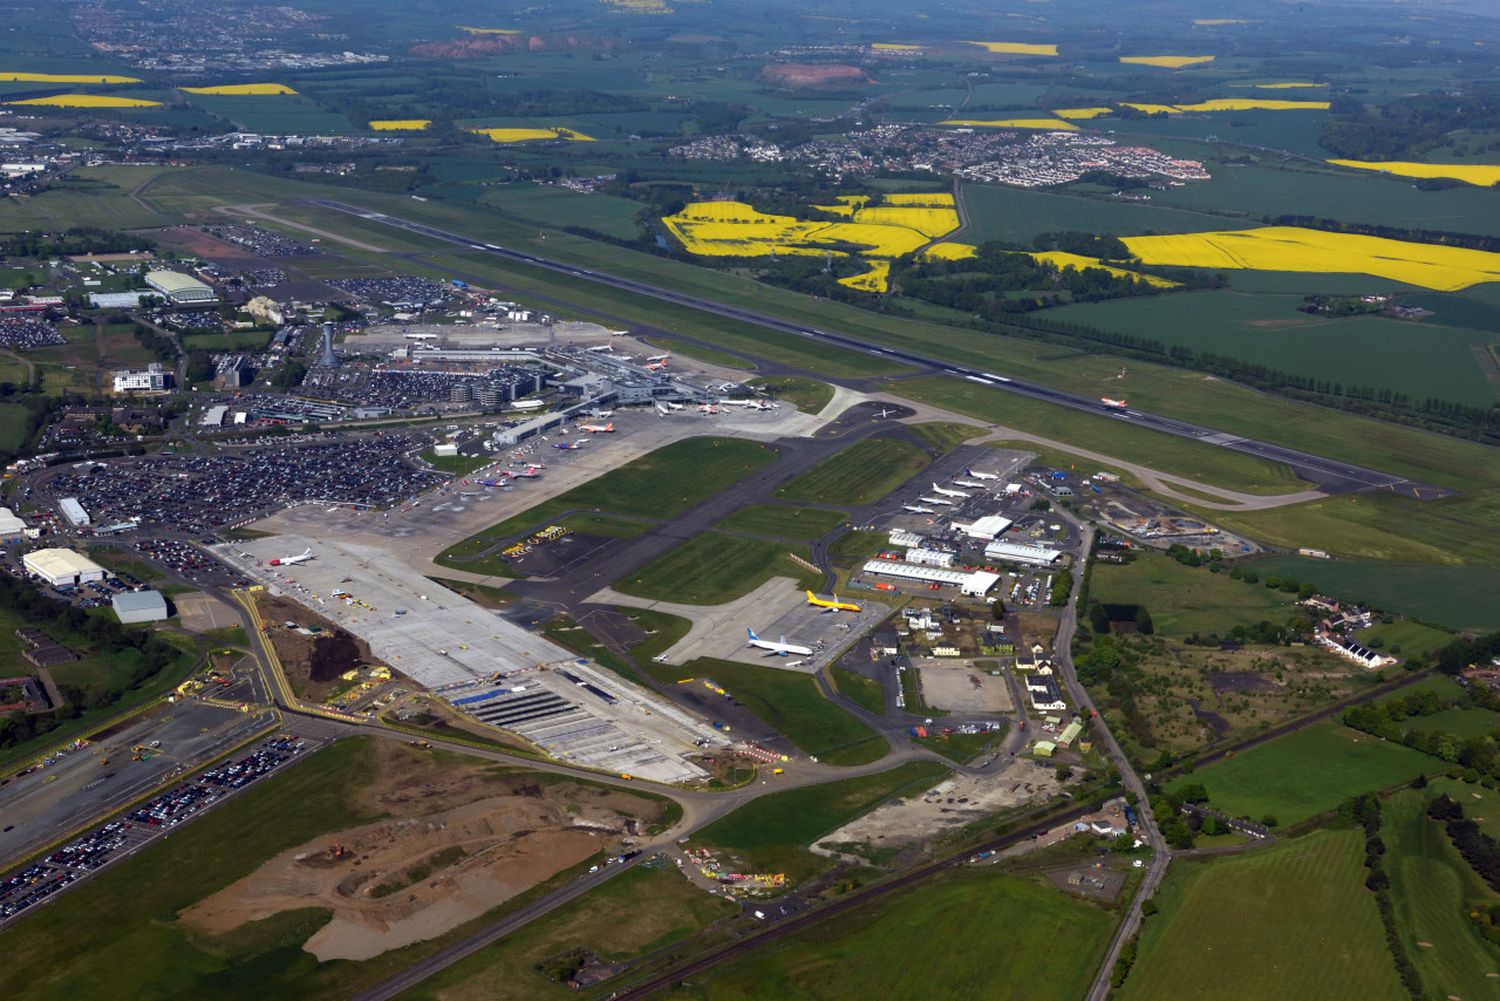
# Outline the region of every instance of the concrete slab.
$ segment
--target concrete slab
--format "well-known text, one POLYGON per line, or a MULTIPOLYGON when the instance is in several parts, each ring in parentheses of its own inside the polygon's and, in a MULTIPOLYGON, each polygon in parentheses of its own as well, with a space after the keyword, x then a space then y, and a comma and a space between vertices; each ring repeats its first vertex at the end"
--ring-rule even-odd
POLYGON ((916 660, 920 672, 923 698, 931 707, 969 713, 1007 712, 1014 707, 1004 676, 992 676, 984 669, 972 667, 967 660, 933 658, 916 660))
POLYGON ((240 617, 234 609, 218 599, 201 592, 192 592, 175 595, 171 599, 178 612, 182 626, 190 631, 201 632, 241 625, 240 617))

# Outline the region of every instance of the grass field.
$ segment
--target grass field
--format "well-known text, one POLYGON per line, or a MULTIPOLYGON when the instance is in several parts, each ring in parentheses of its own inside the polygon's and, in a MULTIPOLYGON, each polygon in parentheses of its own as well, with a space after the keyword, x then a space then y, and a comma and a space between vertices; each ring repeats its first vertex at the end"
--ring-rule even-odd
POLYGON ((1442 763, 1410 748, 1377 739, 1326 720, 1193 773, 1177 784, 1201 783, 1210 794, 1210 804, 1232 815, 1242 815, 1257 820, 1272 814, 1283 827, 1332 810, 1347 797, 1407 782, 1419 774, 1440 770, 1442 763))
POLYGON ((716 528, 804 541, 813 541, 838 525, 848 516, 844 511, 776 504, 759 504, 741 508, 720 522, 716 528))
POLYGON ((801 587, 818 588, 823 579, 792 560, 790 553, 810 560, 811 553, 806 546, 707 532, 693 537, 668 551, 635 572, 615 582, 614 587, 624 593, 640 597, 691 604, 712 605, 721 604, 748 593, 773 576, 793 577, 801 587))
POLYGON ((555 518, 564 511, 580 508, 646 517, 670 518, 698 504, 744 476, 774 460, 775 453, 761 445, 741 439, 706 437, 676 441, 495 525, 445 550, 436 559, 442 565, 465 570, 465 556, 471 559, 500 541, 555 518))
POLYGON ((586 949, 608 962, 626 962, 691 938, 717 921, 735 916, 740 910, 727 899, 707 894, 688 881, 673 865, 650 870, 639 866, 620 874, 586 896, 502 939, 497 943, 457 963, 403 994, 404 999, 446 999, 454 997, 485 997, 568 998, 580 994, 545 973, 576 949, 586 949))
POLYGON ((1156 634, 1177 639, 1194 634, 1226 636, 1235 625, 1253 625, 1262 620, 1283 622, 1296 612, 1296 596, 1230 578, 1228 573, 1213 574, 1205 567, 1190 568, 1156 552, 1139 552, 1130 564, 1095 563, 1091 575, 1090 597, 1103 603, 1144 604, 1151 614, 1156 634))
POLYGON ((825 868, 828 860, 807 853, 805 849, 851 820, 892 799, 914 797, 950 775, 948 768, 932 762, 911 762, 885 772, 766 795, 739 808, 693 835, 694 844, 730 850, 747 863, 748 871, 785 872, 790 883, 825 868))
POLYGON ((1365 602, 1379 608, 1449 628, 1481 630, 1500 628, 1500 606, 1493 598, 1500 590, 1500 568, 1427 566, 1344 560, 1333 561, 1291 556, 1276 556, 1257 561, 1253 567, 1264 576, 1289 574, 1302 581, 1314 582, 1319 589, 1339 599, 1365 602))
POLYGON ((1407 728, 1428 732, 1442 732, 1453 733, 1464 739, 1488 735, 1500 730, 1500 713, 1481 708, 1455 709, 1446 710, 1429 716, 1410 718, 1406 723, 1407 728))
POLYGON ((1115 923, 1115 917, 1101 907, 1064 894, 1042 880, 1019 878, 993 868, 963 870, 922 884, 804 931, 698 978, 674 995, 717 1001, 776 998, 803 1001, 857 1001, 870 998, 983 998, 989 1001, 1070 1001, 1083 996, 1115 923))
POLYGON ((911 443, 899 439, 871 438, 851 445, 780 488, 776 496, 817 503, 868 504, 877 501, 928 465, 930 461, 924 452, 911 443))
POLYGON ((1401 619, 1388 624, 1380 623, 1357 634, 1357 640, 1368 646, 1373 640, 1386 651, 1413 662, 1420 662, 1429 654, 1450 643, 1454 638, 1452 633, 1409 619, 1401 619))
POLYGON ((648 670, 665 683, 675 683, 686 678, 711 678, 744 703, 746 707, 809 755, 829 764, 855 765, 877 760, 888 751, 888 744, 871 729, 823 697, 812 677, 803 673, 701 657, 682 666, 650 664, 648 670))
POLYGON ((833 681, 838 691, 866 710, 877 715, 884 715, 886 710, 883 687, 878 681, 839 667, 833 667, 832 672, 833 681))
POLYGON ((30 420, 30 410, 19 404, 8 404, 0 403, 0 451, 14 452, 19 451, 26 442, 30 420))
POLYGON ((772 376, 753 379, 750 384, 764 390, 780 401, 792 404, 802 411, 817 414, 832 400, 834 389, 829 384, 806 378, 791 376, 772 376))
POLYGON ((964 184, 960 194, 967 213, 967 224, 947 238, 952 241, 975 244, 996 240, 1029 246, 1039 233, 1073 231, 1121 235, 1192 232, 1225 228, 1223 217, 1184 209, 1084 197, 1078 195, 994 185, 964 184))
MULTIPOLYGON (((1391 880, 1391 893, 1397 921, 1409 955, 1422 978, 1428 997, 1482 998, 1495 994, 1494 974, 1500 973, 1500 958, 1494 946, 1483 939, 1464 912, 1476 903, 1494 904, 1500 900, 1454 849, 1442 825, 1425 817, 1426 805, 1437 793, 1429 790, 1401 790, 1383 803, 1381 835, 1386 845, 1386 868, 1391 880)), ((1466 812, 1474 812, 1471 800, 1465 803, 1466 812)))
POLYGON ((1242 855, 1209 862, 1178 860, 1155 898, 1160 913, 1147 918, 1139 939, 1137 959, 1117 997, 1122 1001, 1151 1001, 1173 997, 1229 1001, 1253 998, 1335 1001, 1403 1001, 1407 997, 1386 950, 1383 929, 1374 899, 1364 888, 1363 838, 1353 830, 1325 831, 1242 855))
POLYGON ((642 211, 641 204, 628 199, 602 194, 580 194, 558 187, 533 184, 515 184, 489 189, 479 200, 481 204, 489 205, 532 222, 551 227, 590 229, 616 239, 633 240, 639 235, 639 227, 634 217, 642 211))
POLYGON ((457 476, 464 476, 496 461, 495 456, 486 454, 470 455, 439 456, 430 448, 421 453, 422 458, 436 470, 451 473, 457 476))

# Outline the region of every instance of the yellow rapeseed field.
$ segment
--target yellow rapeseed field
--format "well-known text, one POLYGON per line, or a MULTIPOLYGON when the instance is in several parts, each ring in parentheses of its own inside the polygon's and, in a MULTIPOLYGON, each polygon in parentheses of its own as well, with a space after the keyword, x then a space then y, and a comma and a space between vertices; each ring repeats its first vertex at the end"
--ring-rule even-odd
POLYGON ((498 143, 511 143, 542 140, 596 141, 591 137, 577 131, 561 127, 551 128, 515 128, 498 127, 494 128, 473 128, 466 130, 474 134, 482 135, 498 143))
POLYGON ((1283 89, 1294 89, 1317 88, 1327 87, 1328 83, 1307 82, 1277 82, 1253 84, 1252 86, 1258 89, 1278 90, 1283 89))
POLYGON ((473 35, 515 35, 520 33, 518 29, 496 28, 465 26, 457 26, 460 30, 473 35))
MULTIPOLYGON (((948 192, 919 193, 888 193, 882 198, 886 205, 909 206, 952 207, 955 203, 953 194, 948 192)), ((838 200, 846 202, 858 199, 860 204, 868 203, 868 196, 839 196, 838 200)))
POLYGON ((66 94, 4 102, 10 105, 25 105, 76 108, 128 108, 159 107, 162 103, 156 101, 106 95, 82 94, 66 94))
POLYGON ((943 242, 928 247, 923 253, 922 257, 940 260, 961 260, 975 257, 977 253, 977 246, 956 242, 943 242))
POLYGON ((1158 56, 1141 56, 1119 57, 1119 62, 1123 64, 1145 65, 1162 68, 1181 68, 1187 66, 1208 63, 1215 59, 1214 55, 1198 56, 1160 55, 1158 56))
POLYGON ((179 89, 187 93, 202 95, 233 96, 250 96, 295 95, 296 91, 288 86, 276 83, 252 83, 250 84, 222 85, 198 87, 183 87, 179 89))
POLYGON ((1123 102, 1123 106, 1137 110, 1147 114, 1154 114, 1163 113, 1168 115, 1181 113, 1177 107, 1168 105, 1144 103, 1123 102))
POLYGON ((1006 54, 1048 56, 1058 56, 1058 48, 1056 44, 1050 44, 1007 42, 971 41, 966 43, 983 47, 993 54, 1006 54))
POLYGON ((368 123, 369 128, 376 131, 419 131, 428 129, 432 124, 431 120, 421 119, 408 119, 404 120, 375 120, 368 123))
POLYGON ((0 73, 0 82, 31 82, 65 84, 132 84, 143 83, 141 79, 132 77, 106 74, 91 75, 77 74, 60 74, 6 71, 0 73))
POLYGON ((1171 266, 1320 273, 1362 273, 1440 291, 1455 291, 1483 282, 1500 281, 1500 254, 1468 249, 1293 227, 1265 227, 1256 229, 1122 238, 1131 253, 1143 263, 1171 266))
POLYGON ((922 51, 925 47, 921 45, 913 44, 887 43, 872 43, 871 48, 875 50, 884 51, 922 51))
POLYGON ((662 222, 690 253, 702 256, 728 256, 755 257, 773 254, 823 255, 826 248, 806 245, 812 233, 828 227, 829 223, 797 220, 793 217, 761 213, 748 204, 735 201, 692 202, 675 215, 663 217, 662 222))
POLYGON ((1331 102, 1323 101, 1295 101, 1291 100, 1222 98, 1197 103, 1176 106, 1180 111, 1188 112, 1246 111, 1244 110, 1327 110, 1331 102))
POLYGON ((1102 107, 1074 108, 1057 109, 1052 113, 1059 118, 1073 120, 1085 120, 1112 114, 1114 109, 1110 107, 1102 107))
POLYGON ((890 262, 886 260, 879 260, 871 263, 870 270, 858 275, 838 279, 838 283, 857 290, 873 293, 884 293, 888 291, 889 285, 890 262))
POLYGON ((1098 258, 1058 251, 1050 251, 1027 254, 1035 261, 1051 264, 1059 269, 1074 268, 1080 270, 1087 268, 1096 268, 1104 270, 1115 277, 1129 277, 1141 279, 1154 287, 1163 288, 1177 287, 1177 283, 1157 276, 1144 274, 1103 264, 1098 258))
MULTIPOLYGON (((823 224, 814 232, 807 235, 806 239, 826 246, 830 244, 850 244, 865 248, 857 252, 862 255, 877 258, 892 258, 908 255, 930 241, 928 236, 905 226, 876 224, 855 221, 823 224)), ((863 213, 858 213, 855 220, 863 218, 863 213)))
POLYGON ((1340 166, 1364 170, 1381 171, 1400 176, 1418 178, 1449 178, 1480 186, 1492 186, 1500 183, 1500 165, 1480 164, 1433 164, 1410 162, 1378 162, 1340 159, 1332 159, 1327 162, 1340 166))
POLYGON ((1008 128, 1065 131, 1078 131, 1078 126, 1060 118, 1021 118, 1017 119, 991 120, 953 119, 943 121, 937 124, 952 126, 996 128, 1008 128))

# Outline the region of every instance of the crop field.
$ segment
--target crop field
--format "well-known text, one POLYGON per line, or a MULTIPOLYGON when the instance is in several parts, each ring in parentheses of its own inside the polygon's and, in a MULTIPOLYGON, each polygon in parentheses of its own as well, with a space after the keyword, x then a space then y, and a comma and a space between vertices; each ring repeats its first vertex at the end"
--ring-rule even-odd
POLYGON ((41 106, 67 108, 111 109, 161 107, 160 101, 113 95, 89 94, 64 94, 15 100, 3 102, 8 105, 27 106, 41 106))
POLYGON ((1052 113, 1060 118, 1071 120, 1087 120, 1112 114, 1114 109, 1108 106, 1093 106, 1087 107, 1056 109, 1052 113))
POLYGON ((1064 119, 1057 117, 1050 118, 1014 118, 994 120, 962 119, 949 119, 937 123, 943 125, 976 128, 1004 128, 1034 130, 1065 131, 1078 131, 1079 127, 1064 119))
POLYGON ((543 140, 557 140, 591 142, 595 141, 592 137, 577 131, 563 127, 543 128, 503 127, 491 127, 489 128, 470 128, 469 132, 485 137, 496 143, 516 143, 543 140))
POLYGON ((993 54, 1048 56, 1058 56, 1058 45, 1051 43, 1001 42, 991 41, 969 41, 965 43, 982 47, 993 54))
POLYGON ((693 202, 676 214, 661 220, 689 252, 702 256, 727 257, 761 257, 776 253, 808 256, 845 255, 847 246, 863 247, 862 253, 875 257, 900 257, 920 248, 932 238, 957 228, 959 220, 954 209, 922 206, 881 206, 852 209, 849 222, 800 221, 794 217, 761 213, 742 201, 693 202), (882 222, 865 222, 865 213, 882 222))
POLYGON ((716 526, 722 529, 806 541, 812 541, 838 526, 848 515, 843 511, 774 504, 761 504, 744 507, 727 517, 716 526))
POLYGON ((1208 790, 1211 805, 1232 815, 1247 816, 1254 820, 1273 815, 1283 827, 1332 810, 1348 797, 1401 784, 1420 774, 1441 770, 1442 763, 1415 750, 1378 739, 1330 721, 1324 721, 1199 770, 1177 784, 1200 783, 1208 790))
POLYGON ((1098 258, 1059 251, 1047 251, 1028 255, 1035 261, 1052 265, 1061 270, 1074 269, 1079 271, 1090 268, 1101 269, 1116 277, 1136 278, 1144 281, 1149 285, 1159 288, 1170 288, 1177 287, 1178 283, 1153 275, 1144 274, 1103 264, 1098 258))
MULTIPOLYGON (((1500 904, 1500 896, 1490 889, 1454 849, 1441 823, 1426 818, 1426 806, 1436 791, 1402 789, 1383 803, 1381 835, 1386 847, 1386 868, 1390 876, 1392 901, 1407 953, 1420 974, 1425 991, 1432 997, 1480 998, 1494 993, 1494 977, 1500 970, 1495 946, 1485 941, 1465 913, 1476 904, 1500 904)), ((1473 801, 1460 794, 1456 798, 1474 813, 1473 801)))
POLYGON ((1500 592, 1500 568, 1476 566, 1436 566, 1344 560, 1333 561, 1292 556, 1275 556, 1256 561, 1254 568, 1262 575, 1289 575, 1316 585, 1321 591, 1342 600, 1367 602, 1378 608, 1451 629, 1483 631, 1500 629, 1500 610, 1493 597, 1500 592))
POLYGON ((859 274, 838 279, 839 284, 861 291, 873 293, 886 293, 889 289, 890 262, 883 260, 871 262, 868 270, 859 274))
POLYGON ((1066 194, 993 185, 967 184, 961 190, 968 223, 953 236, 973 245, 993 240, 1029 245, 1039 233, 1078 231, 1109 235, 1190 232, 1223 227, 1223 218, 1165 206, 1105 200, 1066 194))
POLYGON ((1238 1001, 1250 997, 1331 1001, 1402 1001, 1407 997, 1386 950, 1383 926, 1373 897, 1364 889, 1363 838, 1353 830, 1324 831, 1241 855, 1212 861, 1182 860, 1173 866, 1155 899, 1160 912, 1146 919, 1140 936, 1136 960, 1117 996, 1123 1001, 1151 1001, 1172 996, 1216 1001, 1238 1001))
POLYGON ((816 503, 840 503, 857 505, 873 503, 927 466, 930 460, 922 450, 908 442, 896 439, 874 438, 855 443, 783 486, 776 494, 781 497, 816 503))
POLYGON ((139 78, 114 74, 78 74, 31 72, 3 71, 0 75, 0 82, 15 82, 69 84, 98 84, 103 85, 144 83, 139 78))
POLYGON ((642 210, 638 202, 601 193, 583 195, 559 187, 530 184, 520 184, 491 188, 478 200, 482 203, 542 225, 562 227, 582 227, 622 240, 634 239, 640 232, 635 216, 642 210))
POLYGON ((1130 65, 1141 65, 1162 68, 1175 69, 1212 62, 1216 57, 1212 55, 1191 56, 1183 55, 1156 55, 1152 56, 1119 56, 1119 63, 1130 65))
POLYGON ((807 560, 812 556, 806 546, 708 532, 704 532, 667 551, 645 566, 613 584, 621 592, 641 597, 699 605, 722 604, 748 593, 773 576, 793 577, 804 587, 816 587, 823 578, 792 560, 792 554, 807 560))
POLYGON ((1045 881, 1010 875, 997 868, 962 869, 807 929, 694 980, 679 995, 711 1001, 782 998, 804 1001, 856 1001, 873 997, 985 998, 991 1001, 1069 1001, 1084 995, 1116 921, 1114 915, 1099 906, 1062 893, 1045 881))
POLYGON ((1340 159, 1329 159, 1329 163, 1348 168, 1383 172, 1403 177, 1456 179, 1477 186, 1490 187, 1500 183, 1500 165, 1476 164, 1436 164, 1388 161, 1377 162, 1340 159))
POLYGON ((430 128, 432 121, 427 119, 387 119, 368 121, 368 127, 373 131, 424 131, 430 128))
POLYGON ((1213 574, 1205 567, 1187 567, 1159 553, 1141 552, 1128 564, 1095 563, 1091 578, 1090 597, 1103 603, 1142 604, 1149 609, 1157 635, 1182 639, 1194 633, 1206 636, 1215 633, 1225 637, 1235 625, 1253 625, 1262 620, 1283 622, 1297 613, 1296 595, 1233 579, 1227 573, 1213 574))
POLYGON ((1211 112, 1260 110, 1275 111, 1298 110, 1328 110, 1329 102, 1321 101, 1245 98, 1221 98, 1190 104, 1174 105, 1180 112, 1211 112))
POLYGON ((580 993, 549 974, 565 967, 571 952, 583 948, 608 962, 628 962, 657 950, 682 943, 716 922, 739 914, 737 906, 724 898, 704 893, 671 865, 650 870, 637 865, 584 896, 440 972, 403 994, 409 1001, 471 996, 546 998, 578 997, 580 993))
POLYGON ((1264 227, 1256 229, 1123 238, 1128 249, 1145 264, 1187 267, 1370 274, 1435 290, 1456 291, 1481 282, 1500 281, 1500 254, 1470 249, 1292 227, 1264 227))
MULTIPOLYGON (((1168 117, 1132 118, 1117 118, 1108 123, 1117 133, 1117 140, 1127 142, 1137 137, 1149 145, 1159 140, 1196 140, 1206 142, 1220 141, 1237 145, 1274 150, 1285 150, 1321 161, 1328 155, 1318 142, 1326 115, 1318 113, 1290 113, 1282 111, 1247 110, 1226 115, 1182 114, 1174 106, 1167 106, 1168 117)), ((1141 106, 1148 113, 1162 109, 1141 106)))
MULTIPOLYGON (((344 115, 324 108, 310 99, 299 95, 215 94, 193 94, 191 104, 213 115, 228 120, 243 130, 279 135, 292 134, 348 135, 360 132, 344 115)), ((290 195, 278 195, 278 199, 290 199, 290 195)))
POLYGON ((946 778, 951 770, 932 761, 911 762, 884 772, 770 794, 746 804, 693 835, 693 843, 732 850, 754 871, 786 871, 789 882, 822 869, 828 860, 808 854, 804 848, 892 798, 911 798, 946 778))
POLYGON ((186 93, 201 95, 236 96, 277 96, 294 95, 298 92, 286 85, 277 83, 249 83, 245 84, 203 86, 199 87, 183 87, 179 89, 186 93))
POLYGON ((1303 295, 1265 292, 1252 294, 1230 290, 1208 290, 1063 306, 1047 313, 1056 320, 1156 340, 1202 352, 1238 358, 1276 370, 1327 379, 1331 359, 1337 359, 1338 378, 1346 385, 1366 385, 1395 390, 1415 399, 1437 398, 1483 407, 1494 404, 1497 394, 1476 359, 1475 349, 1495 336, 1482 330, 1444 326, 1432 319, 1418 323, 1373 315, 1324 317, 1298 312, 1303 295))

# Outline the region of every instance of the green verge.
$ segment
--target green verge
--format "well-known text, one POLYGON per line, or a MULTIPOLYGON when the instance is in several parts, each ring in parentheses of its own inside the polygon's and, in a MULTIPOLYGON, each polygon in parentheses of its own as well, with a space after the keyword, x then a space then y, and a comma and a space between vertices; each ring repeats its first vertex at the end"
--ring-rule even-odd
POLYGON ((762 504, 743 507, 717 524, 716 528, 797 540, 810 541, 817 539, 840 524, 848 515, 843 511, 774 504, 762 504))
POLYGON ((722 604, 749 593, 774 576, 792 577, 800 588, 817 589, 823 581, 822 575, 811 572, 790 557, 794 553, 806 561, 812 555, 806 546, 728 535, 716 532, 704 532, 673 548, 627 577, 615 582, 613 586, 622 593, 644 598, 700 605, 722 604))
POLYGON ((804 412, 818 414, 833 399, 834 387, 826 383, 796 376, 770 376, 753 379, 750 384, 765 391, 781 402, 789 403, 804 412))
POLYGON ((1332 810, 1352 796, 1405 783, 1417 775, 1440 770, 1442 763, 1419 752, 1348 728, 1331 721, 1323 721, 1197 771, 1176 782, 1176 787, 1199 783, 1209 792, 1209 804, 1231 815, 1246 816, 1257 821, 1270 814, 1284 827, 1332 810))
POLYGON ((802 751, 824 763, 851 766, 878 760, 890 750, 883 737, 823 696, 812 676, 803 673, 709 658, 699 658, 679 666, 655 664, 645 665, 652 675, 667 685, 694 678, 712 678, 768 725, 777 730, 802 751))
POLYGON ((839 692, 867 711, 877 715, 884 715, 886 711, 883 686, 877 681, 843 668, 835 667, 831 671, 834 684, 839 692))
POLYGON ((809 502, 859 505, 873 503, 927 466, 931 460, 921 449, 907 441, 884 438, 872 438, 851 445, 786 484, 777 491, 777 496, 809 502))
POLYGON ((680 994, 714 1001, 773 998, 855 1001, 871 998, 983 998, 998 1001, 1072 1001, 1083 996, 1108 943, 1116 918, 1103 907, 1062 893, 1044 881, 1013 876, 995 868, 969 868, 928 881, 824 922, 694 979, 680 994), (1004 943, 999 949, 982 947, 984 941, 1004 943))
POLYGON ((457 476, 465 476, 487 465, 499 461, 496 456, 487 454, 442 456, 437 455, 433 449, 427 449, 421 453, 421 457, 436 470, 453 474, 457 476))
POLYGON ((932 762, 909 762, 885 772, 769 794, 744 805, 693 835, 692 844, 732 851, 746 862, 748 871, 785 872, 789 882, 797 882, 827 867, 829 860, 808 853, 805 848, 890 799, 912 797, 932 787, 950 774, 948 767, 932 762))
POLYGON ((1241 1001, 1246 998, 1317 998, 1321 1001, 1407 1001, 1386 947, 1384 932, 1373 897, 1364 889, 1363 838, 1353 830, 1325 831, 1243 855, 1211 861, 1177 860, 1155 899, 1159 913, 1146 919, 1133 967, 1116 996, 1122 1001, 1150 1001, 1176 997, 1223 1001, 1241 1001))
POLYGON ((1368 561, 1327 560, 1292 556, 1277 556, 1257 561, 1254 568, 1262 575, 1291 575, 1302 581, 1313 582, 1322 592, 1343 600, 1360 602, 1451 629, 1484 631, 1500 628, 1500 603, 1493 597, 1500 592, 1500 568, 1409 565, 1368 561))

